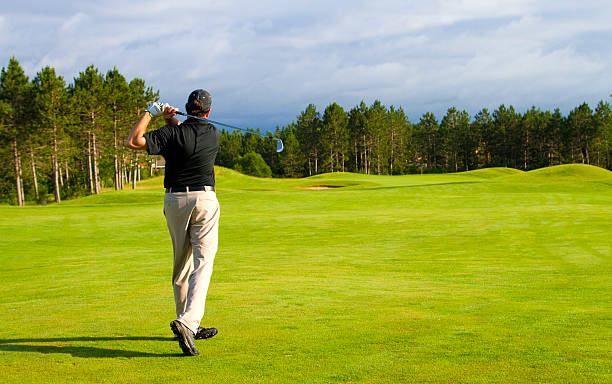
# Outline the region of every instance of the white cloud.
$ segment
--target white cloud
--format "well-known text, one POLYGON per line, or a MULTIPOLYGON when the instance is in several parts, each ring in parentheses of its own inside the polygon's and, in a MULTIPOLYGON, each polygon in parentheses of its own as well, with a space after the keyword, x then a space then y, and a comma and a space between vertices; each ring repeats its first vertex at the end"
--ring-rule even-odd
POLYGON ((502 103, 524 107, 532 104, 570 106, 608 96, 612 80, 612 58, 606 43, 612 36, 609 23, 612 13, 606 1, 557 2, 522 0, 353 1, 237 1, 217 2, 192 0, 175 3, 151 0, 135 2, 108 1, 71 3, 59 1, 35 14, 31 6, 0 14, 0 51, 7 52, 4 62, 14 53, 31 76, 44 65, 52 65, 69 81, 92 62, 104 72, 116 65, 128 78, 140 77, 159 91, 164 99, 178 106, 183 106, 185 94, 197 87, 209 88, 214 96, 216 117, 233 122, 270 127, 290 122, 310 102, 322 108, 336 100, 348 109, 363 100, 369 103, 378 98, 387 105, 403 106, 413 120, 430 110, 439 114, 452 105, 474 111, 483 107, 493 108, 502 103))
POLYGON ((6 20, 6 16, 0 15, 0 46, 5 45, 8 40, 9 37, 8 32, 9 31, 6 20))
POLYGON ((60 30, 63 33, 72 33, 77 32, 79 27, 86 23, 91 21, 84 13, 79 12, 69 17, 67 20, 66 20, 61 23, 60 30))

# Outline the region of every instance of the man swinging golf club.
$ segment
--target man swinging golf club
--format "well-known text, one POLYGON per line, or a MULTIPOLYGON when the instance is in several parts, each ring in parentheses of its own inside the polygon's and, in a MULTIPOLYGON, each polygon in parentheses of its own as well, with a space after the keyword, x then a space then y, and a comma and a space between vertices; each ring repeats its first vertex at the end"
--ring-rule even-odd
POLYGON ((145 150, 152 155, 161 154, 166 161, 164 184, 166 191, 164 199, 164 212, 172 241, 174 254, 173 273, 172 278, 177 318, 169 324, 184 354, 194 356, 199 354, 193 340, 213 337, 217 332, 217 328, 200 328, 200 323, 205 311, 205 300, 211 276, 218 243, 218 225, 220 210, 215 191, 214 163, 218 148, 218 134, 216 126, 200 118, 208 118, 211 108, 211 96, 206 90, 198 89, 191 93, 185 106, 187 113, 194 116, 181 123, 174 117, 179 110, 166 104, 161 106, 157 103, 151 104, 136 124, 128 138, 126 145, 131 149, 145 150), (145 132, 151 119, 162 115, 167 125, 157 130, 145 132))

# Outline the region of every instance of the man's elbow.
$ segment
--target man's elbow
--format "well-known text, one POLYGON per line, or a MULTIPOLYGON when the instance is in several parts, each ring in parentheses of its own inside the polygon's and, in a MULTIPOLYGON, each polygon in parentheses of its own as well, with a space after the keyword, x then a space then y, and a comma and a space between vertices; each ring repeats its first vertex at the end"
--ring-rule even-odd
POLYGON ((146 140, 142 139, 143 140, 139 140, 134 138, 128 138, 125 144, 126 147, 132 149, 137 150, 141 150, 146 149, 146 140))

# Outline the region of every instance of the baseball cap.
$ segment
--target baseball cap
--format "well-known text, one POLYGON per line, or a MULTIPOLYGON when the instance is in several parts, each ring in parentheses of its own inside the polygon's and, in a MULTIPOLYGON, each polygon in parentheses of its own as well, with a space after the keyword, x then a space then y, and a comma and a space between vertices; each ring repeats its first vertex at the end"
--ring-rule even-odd
POLYGON ((201 89, 197 89, 190 93, 189 97, 188 98, 187 104, 190 104, 192 101, 197 100, 202 104, 202 109, 203 111, 207 111, 210 109, 211 105, 211 97, 210 93, 205 90, 201 89))

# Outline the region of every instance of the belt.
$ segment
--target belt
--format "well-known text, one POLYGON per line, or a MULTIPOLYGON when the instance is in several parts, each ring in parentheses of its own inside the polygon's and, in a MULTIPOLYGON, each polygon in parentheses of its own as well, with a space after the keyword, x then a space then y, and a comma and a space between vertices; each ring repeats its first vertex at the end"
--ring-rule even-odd
POLYGON ((201 191, 210 191, 214 192, 216 187, 212 186, 199 186, 191 187, 187 186, 183 186, 181 187, 174 187, 166 188, 166 193, 182 192, 201 191))

